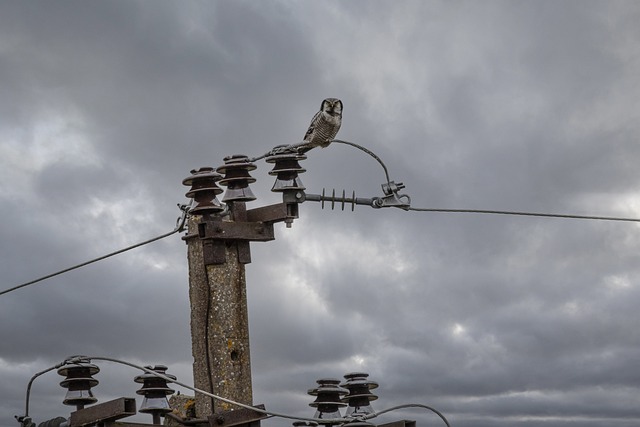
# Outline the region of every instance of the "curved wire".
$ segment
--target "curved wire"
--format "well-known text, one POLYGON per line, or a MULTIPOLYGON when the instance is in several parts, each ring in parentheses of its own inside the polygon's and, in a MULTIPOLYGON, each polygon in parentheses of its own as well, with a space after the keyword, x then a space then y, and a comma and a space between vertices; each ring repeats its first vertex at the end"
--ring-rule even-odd
POLYGON ((374 153, 370 150, 358 144, 352 142, 341 140, 335 139, 330 142, 333 143, 338 143, 352 146, 366 153, 375 159, 382 167, 384 171, 387 183, 388 184, 390 183, 390 179, 388 171, 386 166, 382 160, 374 153))
POLYGON ((485 210, 463 209, 420 208, 407 207, 402 209, 409 211, 430 212, 455 213, 465 213, 488 214, 523 216, 548 217, 556 218, 573 219, 601 220, 612 221, 640 222, 639 218, 616 217, 564 214, 540 213, 529 212, 513 211, 485 210))
MULTIPOLYGON (((145 373, 152 374, 167 381, 198 393, 203 394, 217 400, 243 408, 258 412, 270 416, 295 420, 299 420, 317 422, 317 419, 311 418, 303 418, 266 410, 242 403, 226 398, 208 392, 186 384, 166 376, 160 373, 145 367, 137 365, 133 363, 114 358, 98 356, 75 356, 71 359, 68 359, 63 365, 67 363, 72 363, 79 360, 102 360, 120 364, 144 371, 145 373)), ((355 418, 337 418, 335 419, 326 419, 325 422, 339 423, 352 422, 355 418)))
POLYGON ((30 380, 28 384, 26 392, 25 413, 25 417, 28 417, 29 413, 29 406, 30 394, 33 382, 40 376, 53 370, 61 367, 65 365, 67 361, 65 361, 35 374, 30 380))
POLYGON ((368 419, 376 417, 385 413, 391 412, 396 410, 408 408, 420 408, 430 410, 441 418, 447 427, 451 427, 446 417, 439 411, 434 408, 427 405, 421 404, 415 404, 405 404, 396 406, 382 410, 366 416, 362 419, 368 419))
POLYGON ((68 272, 85 266, 108 258, 156 241, 160 240, 183 230, 187 218, 188 208, 184 205, 180 205, 181 210, 183 210, 183 214, 178 220, 176 227, 172 231, 153 238, 96 258, 59 271, 39 278, 19 285, 2 291, 0 291, 0 296, 30 285, 40 282, 45 280, 68 272))
MULTIPOLYGON (((69 358, 62 362, 35 375, 29 383, 26 396, 26 408, 25 417, 28 416, 31 385, 36 378, 45 373, 63 366, 67 364, 72 364, 95 360, 101 360, 125 365, 145 372, 156 376, 170 383, 173 383, 197 393, 201 393, 214 399, 257 412, 268 416, 303 421, 318 422, 318 418, 308 418, 293 416, 266 410, 242 403, 216 395, 186 384, 169 377, 151 369, 129 362, 115 358, 99 356, 82 356, 78 355, 69 358)), ((327 419, 323 419, 323 423, 332 424, 342 424, 357 420, 362 420, 374 418, 381 414, 404 408, 417 407, 428 409, 437 414, 445 423, 449 427, 451 427, 443 414, 433 408, 426 405, 416 404, 406 404, 390 408, 371 414, 361 416, 337 418, 327 419)))
MULTIPOLYGON (((408 206, 395 206, 407 211, 454 213, 495 214, 502 215, 544 217, 553 218, 577 219, 613 221, 636 222, 640 222, 639 218, 601 216, 585 215, 563 214, 544 213, 513 211, 489 210, 463 209, 425 208, 416 208, 408 206)), ((330 142, 348 145, 356 148, 366 153, 372 157, 380 164, 384 171, 388 186, 391 182, 387 167, 378 155, 370 150, 358 144, 348 141, 335 139, 330 142)), ((295 150, 308 144, 304 141, 303 143, 293 144, 288 146, 276 147, 269 152, 261 156, 251 159, 252 162, 263 158, 269 155, 288 150, 295 150)), ((406 197, 410 201, 409 195, 401 195, 401 197, 406 197)))
MULTIPOLYGON (((388 184, 390 183, 390 179, 387 167, 386 166, 379 156, 370 150, 358 144, 348 141, 336 139, 329 142, 336 143, 348 145, 356 148, 366 153, 372 157, 380 164, 384 171, 387 183, 388 184)), ((303 147, 307 147, 309 144, 309 142, 305 141, 300 143, 283 146, 275 147, 268 152, 260 156, 254 157, 249 159, 250 163, 259 160, 271 155, 289 151, 295 151, 303 147)))

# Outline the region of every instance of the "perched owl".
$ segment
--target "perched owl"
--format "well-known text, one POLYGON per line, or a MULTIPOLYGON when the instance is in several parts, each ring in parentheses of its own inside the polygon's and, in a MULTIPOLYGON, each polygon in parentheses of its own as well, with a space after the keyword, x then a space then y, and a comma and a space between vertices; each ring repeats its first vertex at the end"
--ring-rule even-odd
POLYGON ((301 153, 308 151, 318 146, 326 148, 335 137, 339 130, 341 125, 343 105, 341 100, 334 98, 328 98, 322 101, 320 111, 315 114, 307 131, 304 137, 304 143, 298 151, 301 153))

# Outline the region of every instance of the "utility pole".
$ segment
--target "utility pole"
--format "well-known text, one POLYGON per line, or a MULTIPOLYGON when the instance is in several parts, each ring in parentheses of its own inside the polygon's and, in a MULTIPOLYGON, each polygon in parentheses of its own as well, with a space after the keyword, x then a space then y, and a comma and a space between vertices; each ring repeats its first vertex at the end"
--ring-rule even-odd
MULTIPOLYGON (((198 388, 248 405, 252 405, 252 391, 245 272, 245 266, 238 261, 238 242, 231 242, 220 249, 226 260, 224 264, 210 264, 205 261, 207 240, 203 240, 196 234, 190 234, 186 237, 188 248, 189 278, 189 292, 191 307, 191 321, 194 385, 198 388)), ((216 402, 203 394, 196 394, 196 413, 198 417, 234 408, 223 402, 216 402)), ((200 224, 207 226, 207 220, 190 218, 189 230, 197 229, 200 224)))
MULTIPOLYGON (((283 203, 247 210, 246 202, 256 200, 248 185, 256 180, 248 174, 255 167, 245 155, 226 156, 225 164, 215 170, 211 166, 194 170, 182 183, 191 187, 186 196, 194 199, 195 205, 190 211, 187 236, 183 237, 188 246, 189 281, 191 309, 191 326, 194 382, 196 387, 217 395, 248 405, 253 405, 245 267, 251 260, 249 242, 274 240, 273 223, 284 222, 289 226, 298 215, 298 204, 304 200, 304 188, 297 175, 304 171, 297 162, 307 157, 296 152, 269 156, 265 161, 276 164, 270 174, 278 176, 272 190, 283 193, 283 203), (216 196, 224 191, 216 183, 228 187, 221 204, 216 196)), ((196 418, 205 418, 235 409, 232 405, 198 394, 196 398, 196 418)))
MULTIPOLYGON (((191 175, 183 180, 183 184, 192 187, 186 194, 194 202, 188 212, 188 233, 183 237, 188 247, 189 285, 194 384, 196 388, 221 398, 217 399, 202 393, 195 394, 195 412, 190 399, 177 399, 172 405, 166 397, 174 392, 166 383, 177 382, 176 377, 166 373, 167 367, 163 365, 140 367, 145 373, 133 379, 143 385, 136 393, 144 396, 140 409, 136 411, 136 399, 124 397, 85 408, 85 404, 97 402, 90 389, 99 382, 91 377, 100 370, 85 356, 75 356, 34 376, 28 386, 25 415, 16 417, 22 427, 36 427, 28 415, 28 399, 31 382, 38 376, 58 367, 58 374, 67 377, 59 384, 68 389, 64 404, 77 406, 69 419, 58 417, 39 425, 79 427, 97 425, 107 427, 137 427, 151 424, 115 422, 138 412, 152 414, 154 426, 161 424, 175 426, 258 427, 260 420, 268 416, 263 405, 253 405, 245 267, 251 261, 250 242, 274 240, 274 223, 284 222, 288 228, 298 216, 299 204, 305 201, 331 202, 331 207, 361 204, 377 208, 394 206, 408 208, 410 198, 397 192, 405 186, 389 180, 383 186, 384 197, 366 199, 342 196, 307 194, 298 174, 306 171, 297 163, 307 157, 290 146, 276 148, 262 158, 275 165, 269 174, 277 177, 271 190, 282 194, 282 203, 247 210, 246 203, 256 199, 248 185, 256 181, 248 173, 256 167, 246 155, 235 155, 224 158, 224 165, 217 168, 205 167, 191 171, 191 175), (217 184, 228 187, 221 203, 216 197, 224 191, 217 184)), ((308 405, 317 409, 313 419, 326 426, 344 425, 348 427, 376 427, 365 420, 377 416, 369 404, 378 397, 370 392, 379 385, 367 379, 368 373, 355 372, 344 375, 345 382, 332 378, 317 379, 318 386, 307 392, 317 399, 308 405), (339 408, 347 405, 346 418, 342 418, 339 408)), ((377 427, 415 427, 415 422, 404 420, 377 427)), ((294 422, 293 426, 311 426, 319 423, 308 420, 294 422)), ((449 425, 444 416, 432 408, 420 405, 435 412, 449 425)), ((94 357, 91 359, 117 361, 110 358, 94 357)))

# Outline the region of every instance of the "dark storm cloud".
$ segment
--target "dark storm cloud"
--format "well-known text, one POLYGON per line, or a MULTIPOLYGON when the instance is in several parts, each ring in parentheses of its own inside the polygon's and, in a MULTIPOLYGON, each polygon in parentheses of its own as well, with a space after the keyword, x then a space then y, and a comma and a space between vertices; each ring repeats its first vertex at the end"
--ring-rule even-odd
MULTIPOLYGON (((299 3, 275 2, 136 2, 8 2, 0 6, 0 194, 3 220, 0 230, 3 289, 171 230, 186 190, 180 183, 193 167, 221 165, 224 156, 241 152, 256 157, 277 144, 298 142, 324 97, 337 96, 346 103, 340 138, 363 144, 383 158, 393 180, 404 182, 413 207, 500 209, 637 217, 638 91, 637 6, 628 2, 441 3, 372 1, 299 3)), ((640 417, 634 399, 639 383, 636 364, 640 348, 637 324, 639 238, 634 224, 481 215, 408 212, 359 206, 354 213, 306 201, 293 228, 276 227, 277 241, 252 245, 253 262, 247 268, 255 400, 276 411, 312 415, 305 392, 319 378, 365 369, 380 385, 376 410, 407 402, 429 403, 446 412, 456 426, 634 425, 640 417)), ((75 352, 117 357, 144 363, 165 363, 187 383, 191 364, 187 264, 184 243, 176 236, 0 297, 1 424, 10 425, 23 406, 23 391, 30 376, 75 352)), ((383 170, 373 158, 346 145, 310 151, 302 178, 309 192, 355 190, 358 197, 382 196, 383 170)), ((65 413, 55 372, 36 383, 33 414, 39 420, 65 413)), ((97 392, 101 400, 131 394, 133 372, 105 365, 97 392)), ((258 161, 255 207, 272 202, 270 165, 258 161)), ((429 426, 438 421, 430 414, 410 411, 401 415, 429 426)))

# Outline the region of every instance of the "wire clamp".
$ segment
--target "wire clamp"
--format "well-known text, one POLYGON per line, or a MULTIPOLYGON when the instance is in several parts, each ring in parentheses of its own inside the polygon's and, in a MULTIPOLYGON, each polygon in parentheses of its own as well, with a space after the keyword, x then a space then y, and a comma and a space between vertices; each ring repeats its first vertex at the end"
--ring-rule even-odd
POLYGON ((185 230, 186 223, 189 213, 193 206, 193 198, 189 204, 182 204, 178 203, 177 205, 180 211, 182 212, 180 217, 177 218, 176 223, 175 230, 181 232, 185 230))
POLYGON ((411 199, 408 195, 398 193, 398 192, 406 187, 402 182, 396 183, 390 180, 387 184, 382 184, 382 189, 385 196, 381 198, 379 197, 374 197, 373 200, 372 207, 376 208, 391 207, 397 207, 406 210, 410 209, 411 199))
POLYGON ((36 425, 29 416, 22 416, 16 415, 15 418, 20 425, 22 427, 35 427, 36 425))

